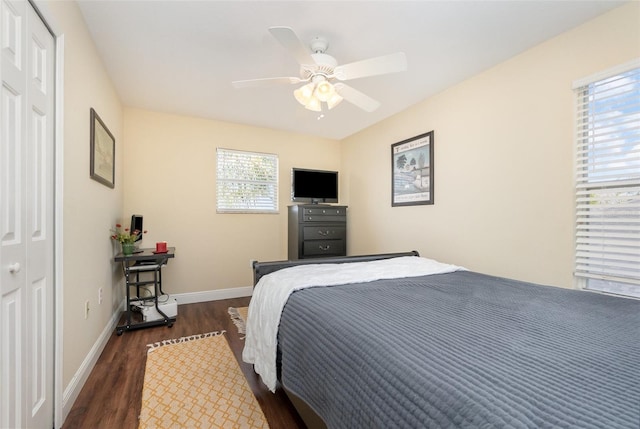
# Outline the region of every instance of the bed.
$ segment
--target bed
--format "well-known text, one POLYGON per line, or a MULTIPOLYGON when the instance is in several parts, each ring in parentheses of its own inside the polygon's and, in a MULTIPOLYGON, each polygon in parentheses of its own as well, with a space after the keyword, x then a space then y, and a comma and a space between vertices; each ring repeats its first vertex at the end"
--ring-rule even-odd
POLYGON ((640 301, 581 291, 545 286, 490 276, 420 257, 414 252, 340 258, 257 263, 253 266, 256 287, 250 304, 243 359, 252 364, 269 389, 284 388, 310 427, 349 428, 640 428, 640 301))

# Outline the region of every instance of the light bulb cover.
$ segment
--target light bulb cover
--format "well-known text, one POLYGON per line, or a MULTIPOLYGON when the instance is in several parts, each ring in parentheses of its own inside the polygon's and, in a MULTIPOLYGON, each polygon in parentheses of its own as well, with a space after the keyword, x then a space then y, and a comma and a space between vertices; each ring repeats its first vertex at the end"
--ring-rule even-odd
POLYGON ((329 110, 338 105, 343 99, 340 95, 335 92, 332 95, 326 102, 329 110))
POLYGON ((311 82, 295 90, 294 91, 294 96, 298 102, 304 106, 308 104, 314 93, 315 85, 313 82, 311 82))
POLYGON ((320 101, 315 97, 311 97, 305 107, 306 108, 313 111, 319 112, 322 110, 321 101, 320 101))
POLYGON ((325 80, 319 83, 316 88, 315 94, 318 99, 322 101, 327 102, 335 92, 333 85, 329 82, 325 80))

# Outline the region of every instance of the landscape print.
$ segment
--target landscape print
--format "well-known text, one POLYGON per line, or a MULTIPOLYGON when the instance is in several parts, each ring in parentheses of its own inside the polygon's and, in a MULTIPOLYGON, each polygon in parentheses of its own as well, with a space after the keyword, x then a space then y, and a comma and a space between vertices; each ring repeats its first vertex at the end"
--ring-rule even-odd
POLYGON ((433 131, 392 145, 392 206, 428 204, 433 204, 433 131))

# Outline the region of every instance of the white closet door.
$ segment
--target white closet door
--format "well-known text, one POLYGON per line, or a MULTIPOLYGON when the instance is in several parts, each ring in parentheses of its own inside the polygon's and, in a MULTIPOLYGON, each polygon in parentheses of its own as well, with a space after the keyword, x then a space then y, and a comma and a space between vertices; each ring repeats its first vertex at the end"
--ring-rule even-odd
POLYGON ((53 205, 54 69, 54 39, 28 2, 1 0, 0 38, 2 52, 0 74, 2 84, 0 96, 0 387, 0 427, 53 428, 53 255, 53 205))

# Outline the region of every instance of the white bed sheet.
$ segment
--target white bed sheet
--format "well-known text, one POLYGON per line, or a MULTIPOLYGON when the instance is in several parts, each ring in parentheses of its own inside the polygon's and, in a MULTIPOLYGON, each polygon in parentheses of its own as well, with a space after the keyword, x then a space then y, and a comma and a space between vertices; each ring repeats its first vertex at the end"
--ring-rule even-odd
POLYGON ((245 343, 242 356, 244 361, 254 365, 254 369, 260 376, 264 384, 274 393, 277 386, 277 376, 276 361, 278 328, 282 311, 289 297, 294 291, 305 288, 355 283, 363 283, 383 279, 400 278, 449 273, 466 269, 462 267, 443 263, 430 259, 414 256, 402 257, 366 262, 331 264, 319 264, 301 265, 280 270, 263 276, 255 287, 249 307, 245 343))

